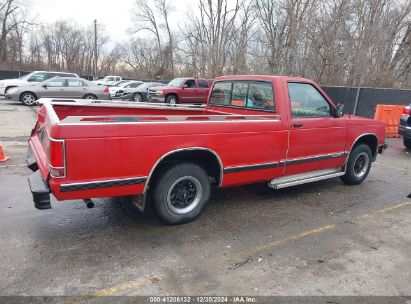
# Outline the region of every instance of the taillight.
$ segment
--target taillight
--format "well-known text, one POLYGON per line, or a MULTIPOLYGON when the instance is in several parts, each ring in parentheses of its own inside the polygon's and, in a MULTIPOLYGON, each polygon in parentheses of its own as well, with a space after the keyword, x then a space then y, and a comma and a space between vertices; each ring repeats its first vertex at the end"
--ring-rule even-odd
POLYGON ((103 90, 104 93, 108 93, 109 92, 109 88, 107 87, 106 86, 103 90))
POLYGON ((61 178, 65 177, 65 145, 64 140, 60 140, 50 139, 50 172, 51 176, 57 178, 61 178))
POLYGON ((408 115, 410 115, 411 111, 410 110, 410 106, 406 106, 405 108, 404 106, 403 113, 403 114, 408 115))

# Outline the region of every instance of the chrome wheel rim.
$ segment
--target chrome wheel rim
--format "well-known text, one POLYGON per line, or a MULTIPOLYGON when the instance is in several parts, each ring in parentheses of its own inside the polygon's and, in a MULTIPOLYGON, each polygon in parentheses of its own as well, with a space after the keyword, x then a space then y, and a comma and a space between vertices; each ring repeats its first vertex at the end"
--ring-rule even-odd
POLYGON ((175 98, 170 98, 169 100, 169 104, 174 105, 176 105, 177 102, 175 98))
POLYGON ((362 151, 356 158, 354 162, 354 175, 358 178, 362 178, 367 172, 370 161, 369 155, 367 153, 363 152, 362 151))
POLYGON ((95 96, 90 95, 87 95, 85 99, 92 100, 96 99, 93 97, 95 96))
POLYGON ((133 96, 135 97, 133 98, 135 102, 141 102, 142 100, 142 99, 141 95, 137 94, 133 96))
POLYGON ((185 214, 190 212, 196 208, 199 204, 202 197, 203 189, 199 180, 194 177, 190 176, 185 176, 178 179, 173 183, 168 192, 166 200, 167 200, 167 205, 170 210, 171 211, 176 214, 185 214))
POLYGON ((34 96, 30 94, 25 94, 22 99, 23 99, 24 104, 29 105, 30 105, 34 104, 35 100, 34 96))

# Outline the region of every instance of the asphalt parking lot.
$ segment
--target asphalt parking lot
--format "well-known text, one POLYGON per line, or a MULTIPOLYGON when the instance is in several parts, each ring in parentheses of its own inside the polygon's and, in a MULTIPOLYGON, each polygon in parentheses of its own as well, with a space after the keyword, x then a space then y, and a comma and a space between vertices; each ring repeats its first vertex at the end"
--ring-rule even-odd
POLYGON ((81 201, 52 202, 53 209, 45 211, 35 210, 26 178, 30 171, 24 166, 28 135, 36 120, 35 109, 0 100, 0 143, 11 160, 0 164, 0 295, 76 295, 80 296, 149 295, 359 295, 411 296, 411 199, 406 197, 411 193, 411 152, 405 150, 400 139, 388 140, 389 147, 385 154, 379 157, 366 181, 360 186, 345 186, 338 178, 277 191, 258 185, 217 191, 202 215, 192 223, 178 226, 166 226, 156 218, 121 208, 107 199, 96 200, 95 209, 87 209, 81 201))

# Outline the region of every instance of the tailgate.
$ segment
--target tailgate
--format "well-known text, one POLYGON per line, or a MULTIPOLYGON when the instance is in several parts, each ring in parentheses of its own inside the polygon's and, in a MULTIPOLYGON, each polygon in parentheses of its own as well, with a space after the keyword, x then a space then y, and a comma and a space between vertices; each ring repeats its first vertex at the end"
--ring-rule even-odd
MULTIPOLYGON (((31 133, 31 136, 29 140, 29 148, 27 156, 27 166, 34 171, 39 170, 44 181, 47 181, 50 173, 50 161, 51 149, 55 150, 57 149, 52 147, 55 146, 55 140, 50 137, 52 127, 56 122, 57 116, 51 106, 50 107, 43 105, 38 114, 38 120, 34 128, 31 133)), ((63 167, 63 165, 59 165, 59 167, 63 167)))

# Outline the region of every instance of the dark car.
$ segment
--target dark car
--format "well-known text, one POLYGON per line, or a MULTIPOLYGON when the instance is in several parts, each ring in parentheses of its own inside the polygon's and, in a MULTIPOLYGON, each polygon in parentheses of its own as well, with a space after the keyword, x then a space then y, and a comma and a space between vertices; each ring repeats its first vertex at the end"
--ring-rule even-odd
POLYGON ((405 107, 403 111, 403 114, 400 120, 400 125, 398 130, 399 134, 403 136, 404 145, 409 149, 411 149, 411 103, 410 105, 405 107))
POLYGON ((149 88, 156 87, 163 85, 162 83, 151 82, 147 82, 135 88, 126 88, 118 90, 115 97, 116 98, 124 100, 129 100, 137 102, 147 102, 148 100, 148 96, 149 88))

